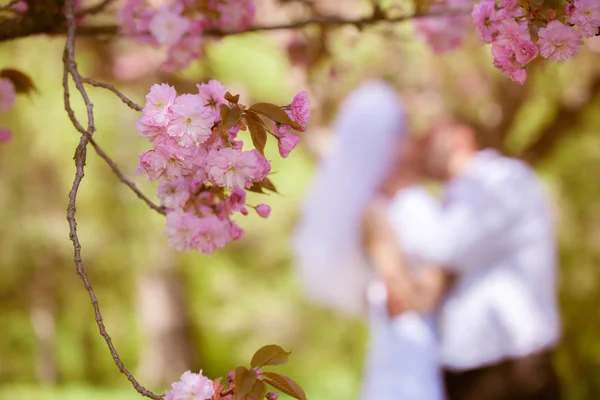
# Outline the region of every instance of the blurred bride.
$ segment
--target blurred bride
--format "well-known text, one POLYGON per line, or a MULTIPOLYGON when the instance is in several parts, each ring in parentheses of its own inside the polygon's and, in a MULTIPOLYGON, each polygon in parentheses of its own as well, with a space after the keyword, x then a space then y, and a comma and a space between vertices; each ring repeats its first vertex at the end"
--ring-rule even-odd
POLYGON ((370 337, 360 400, 440 400, 444 398, 439 362, 437 356, 437 343, 431 301, 419 301, 420 294, 427 293, 426 299, 434 298, 443 291, 444 282, 437 270, 430 268, 417 268, 417 263, 398 251, 397 240, 389 226, 377 226, 370 222, 381 219, 369 217, 374 213, 388 213, 390 193, 382 193, 386 180, 401 163, 414 156, 415 141, 407 137, 402 105, 394 89, 381 81, 362 83, 342 104, 333 127, 334 141, 331 153, 326 156, 317 170, 316 178, 301 212, 293 239, 294 255, 298 274, 308 298, 317 303, 337 310, 347 315, 360 315, 368 306, 370 337), (401 294, 392 302, 387 293, 401 294))

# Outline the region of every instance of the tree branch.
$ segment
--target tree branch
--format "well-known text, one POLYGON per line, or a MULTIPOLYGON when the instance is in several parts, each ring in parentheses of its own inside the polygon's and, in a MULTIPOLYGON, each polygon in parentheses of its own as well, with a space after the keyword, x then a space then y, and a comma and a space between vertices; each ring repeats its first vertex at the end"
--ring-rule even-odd
POLYGON ((95 141, 92 137, 89 141, 94 148, 99 156, 104 159, 109 166, 117 177, 126 185, 142 200, 152 209, 161 214, 166 216, 166 212, 164 207, 156 205, 137 188, 134 183, 125 177, 116 164, 103 150, 95 141))
MULTIPOLYGON (((283 30, 298 29, 313 25, 333 27, 352 25, 360 28, 381 23, 399 23, 415 19, 465 14, 469 13, 471 9, 465 8, 457 8, 427 13, 422 13, 393 17, 387 17, 387 15, 380 13, 375 13, 371 16, 352 19, 345 19, 334 17, 328 17, 316 18, 289 23, 273 25, 251 27, 244 30, 230 32, 211 29, 203 31, 204 35, 210 37, 220 37, 245 34, 247 33, 283 30)), ((37 26, 29 27, 29 29, 22 29, 3 27, 11 19, 0 23, 0 41, 14 39, 31 35, 40 34, 61 35, 66 33, 67 27, 62 23, 49 26, 46 24, 41 23, 37 26)), ((77 36, 116 36, 120 31, 120 25, 91 25, 78 27, 77 36)))
POLYGON ((84 88, 81 77, 78 71, 74 55, 75 27, 74 0, 66 0, 66 7, 65 11, 68 29, 63 60, 64 66, 63 82, 65 91, 64 100, 67 111, 76 128, 81 134, 80 140, 75 152, 76 174, 69 195, 69 201, 67 209, 67 218, 70 230, 70 238, 73 244, 74 252, 74 260, 77 272, 80 276, 89 295, 94 309, 97 326, 109 349, 114 362, 122 373, 126 375, 138 393, 156 400, 162 399, 162 397, 151 392, 139 384, 133 376, 125 367, 119 356, 105 327, 97 299, 84 269, 81 253, 81 245, 77 234, 76 207, 77 194, 84 174, 87 152, 87 145, 92 139, 95 128, 93 112, 93 106, 84 88), (88 124, 85 130, 77 120, 72 109, 68 92, 68 74, 70 74, 86 105, 88 124))
POLYGON ((137 111, 142 111, 142 107, 135 103, 124 95, 112 85, 97 81, 93 79, 89 78, 82 78, 82 81, 93 86, 98 87, 104 88, 111 91, 121 99, 123 103, 124 103, 134 110, 137 111))

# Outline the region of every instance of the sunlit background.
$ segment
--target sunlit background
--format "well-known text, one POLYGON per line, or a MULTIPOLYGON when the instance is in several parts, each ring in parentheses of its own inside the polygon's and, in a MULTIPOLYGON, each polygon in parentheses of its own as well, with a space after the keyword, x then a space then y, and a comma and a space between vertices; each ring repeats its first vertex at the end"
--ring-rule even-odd
MULTIPOLYGON (((289 241, 299 205, 310 182, 316 159, 327 150, 328 126, 342 97, 364 78, 383 77, 396 85, 410 108, 417 128, 443 108, 466 114, 505 151, 531 161, 544 179, 552 195, 559 224, 561 272, 560 293, 565 336, 555 359, 568 400, 600 399, 600 184, 596 176, 600 168, 600 39, 588 41, 577 59, 561 64, 532 64, 527 84, 522 87, 503 77, 492 67, 489 52, 472 34, 462 48, 445 56, 434 55, 414 34, 411 23, 358 31, 354 26, 327 30, 312 27, 301 33, 247 34, 208 44, 204 58, 179 74, 165 76, 155 70, 160 55, 121 40, 80 40, 76 54, 84 75, 115 84, 139 104, 153 82, 170 82, 181 92, 196 92, 195 84, 215 77, 234 93, 241 93, 241 103, 267 101, 285 105, 299 90, 309 90, 313 116, 300 148, 281 161, 272 142, 268 147, 280 195, 271 195, 272 215, 267 221, 251 215, 238 221, 246 230, 246 238, 209 257, 175 252, 163 235, 165 219, 141 202, 90 149, 77 209, 84 263, 103 310, 106 326, 123 360, 143 385, 162 393, 185 369, 201 370, 209 377, 223 376, 236 365, 247 363, 256 348, 274 342, 293 352, 290 363, 281 370, 302 384, 310 400, 353 400, 358 394, 367 334, 363 321, 345 319, 304 300, 292 270, 289 241)), ((16 68, 31 75, 40 91, 28 97, 19 97, 12 111, 0 114, 0 125, 14 131, 13 141, 0 145, 0 399, 30 400, 131 399, 140 398, 116 367, 97 329, 89 297, 75 271, 66 218, 67 194, 74 176, 73 154, 79 138, 62 107, 62 53, 64 38, 38 37, 0 44, 0 67, 16 68)), ((136 135, 135 122, 139 116, 104 89, 90 88, 98 129, 95 139, 152 199, 156 185, 134 175, 138 154, 148 150, 148 142, 136 135)), ((284 5, 265 0, 258 2, 259 22, 265 24, 311 17, 302 2, 287 1, 284 5)), ((369 9, 366 2, 345 0, 343 13, 337 0, 322 0, 316 11, 350 17, 369 9)), ((83 116, 83 106, 75 96, 77 114, 83 116)))

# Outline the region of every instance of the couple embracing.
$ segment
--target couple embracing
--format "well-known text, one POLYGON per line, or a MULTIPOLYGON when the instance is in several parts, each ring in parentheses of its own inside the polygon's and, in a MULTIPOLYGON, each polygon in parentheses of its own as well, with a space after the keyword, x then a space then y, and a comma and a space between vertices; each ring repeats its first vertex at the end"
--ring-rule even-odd
POLYGON ((313 187, 302 210, 293 242, 298 273, 310 299, 352 315, 368 308, 370 337, 360 400, 560 400, 558 381, 550 359, 561 334, 557 307, 555 235, 547 198, 535 173, 522 162, 481 147, 479 134, 468 124, 456 119, 440 120, 419 140, 408 136, 401 101, 393 89, 381 81, 361 84, 341 105, 334 127, 335 145, 319 167, 313 187), (442 196, 435 196, 423 185, 430 180, 443 183, 442 196))

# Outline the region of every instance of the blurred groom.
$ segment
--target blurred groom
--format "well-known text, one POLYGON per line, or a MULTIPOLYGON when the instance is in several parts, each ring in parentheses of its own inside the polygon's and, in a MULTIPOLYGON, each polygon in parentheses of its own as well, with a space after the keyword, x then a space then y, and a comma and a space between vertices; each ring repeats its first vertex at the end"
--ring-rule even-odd
MULTIPOLYGON (((503 156, 494 150, 481 148, 479 136, 469 124, 453 119, 447 119, 436 125, 416 146, 419 156, 407 158, 397 170, 387 191, 395 193, 393 197, 391 228, 395 231, 404 253, 447 272, 453 279, 438 308, 439 347, 448 400, 560 400, 559 385, 550 357, 560 335, 560 325, 555 284, 557 271, 555 235, 547 198, 535 173, 521 161, 503 156), (441 202, 418 184, 424 178, 440 180, 445 184, 441 202)), ((401 314, 412 301, 407 301, 406 294, 389 286, 389 315, 401 314)))

